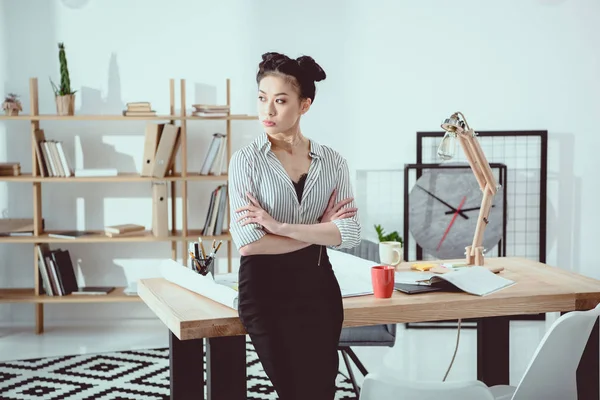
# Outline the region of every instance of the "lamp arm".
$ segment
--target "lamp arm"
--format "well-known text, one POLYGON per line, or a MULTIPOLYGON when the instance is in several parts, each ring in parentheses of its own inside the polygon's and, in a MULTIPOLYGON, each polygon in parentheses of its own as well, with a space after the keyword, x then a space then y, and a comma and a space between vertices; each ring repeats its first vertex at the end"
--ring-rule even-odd
POLYGON ((460 115, 465 123, 466 129, 468 132, 470 129, 470 128, 467 122, 466 118, 462 112, 458 111, 456 112, 455 113, 455 114, 460 115))
POLYGON ((487 225, 493 198, 497 191, 497 183, 488 161, 473 130, 470 129, 466 131, 462 130, 457 135, 464 153, 483 193, 479 214, 475 231, 473 238, 472 245, 466 248, 466 253, 467 263, 471 265, 484 265, 482 241, 484 230, 487 225))
POLYGON ((488 161, 473 130, 462 131, 458 136, 461 146, 465 155, 482 191, 489 190, 493 196, 497 191, 497 183, 488 161))

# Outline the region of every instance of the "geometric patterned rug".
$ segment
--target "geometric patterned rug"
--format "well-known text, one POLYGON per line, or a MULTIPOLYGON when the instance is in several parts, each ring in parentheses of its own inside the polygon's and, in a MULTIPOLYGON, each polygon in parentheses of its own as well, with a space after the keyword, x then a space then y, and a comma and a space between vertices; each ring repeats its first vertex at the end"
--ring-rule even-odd
MULTIPOLYGON (((0 400, 114 400, 118 399, 145 400, 160 400, 169 399, 169 348, 66 356, 10 361, 0 363, 0 400)), ((248 339, 246 343, 247 365, 247 399, 252 400, 277 399, 276 394, 260 363, 251 343, 248 339)), ((336 381, 337 389, 335 400, 356 400, 350 380, 339 372, 336 381)))

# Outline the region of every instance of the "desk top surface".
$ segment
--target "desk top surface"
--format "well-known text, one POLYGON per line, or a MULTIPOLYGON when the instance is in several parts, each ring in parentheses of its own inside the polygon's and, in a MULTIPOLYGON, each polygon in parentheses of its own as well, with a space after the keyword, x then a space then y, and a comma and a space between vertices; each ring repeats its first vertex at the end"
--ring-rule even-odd
MULTIPOLYGON (((395 291, 391 299, 377 299, 372 296, 344 298, 344 326, 359 326, 392 323, 421 322, 499 316, 517 315, 590 309, 600 302, 600 280, 595 279, 527 259, 514 257, 486 258, 485 266, 504 266, 501 276, 514 280, 516 284, 492 294, 482 297, 460 292, 435 292, 410 295, 395 291)), ((148 306, 180 340, 199 338, 238 335, 246 334, 236 311, 161 278, 140 279, 137 293, 148 306)), ((408 270, 413 262, 405 262, 398 267, 397 271, 408 270)))

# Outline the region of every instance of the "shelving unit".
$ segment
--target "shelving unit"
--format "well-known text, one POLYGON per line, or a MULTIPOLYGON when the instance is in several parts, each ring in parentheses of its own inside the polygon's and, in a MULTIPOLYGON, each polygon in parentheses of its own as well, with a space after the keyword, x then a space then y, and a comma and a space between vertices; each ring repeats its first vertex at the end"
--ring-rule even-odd
MULTIPOLYGON (((37 248, 42 243, 64 244, 93 243, 170 242, 171 246, 171 258, 176 260, 178 255, 177 246, 181 244, 183 259, 187 253, 188 243, 202 237, 203 241, 221 240, 226 241, 228 268, 231 272, 232 256, 231 235, 227 232, 217 236, 204 236, 201 229, 189 229, 188 224, 188 182, 226 183, 228 178, 227 174, 216 176, 211 175, 205 176, 188 171, 187 154, 187 121, 224 121, 226 126, 226 146, 227 164, 231 157, 231 121, 257 120, 256 116, 242 114, 214 117, 202 117, 186 115, 186 83, 184 79, 180 80, 180 115, 175 114, 175 80, 170 78, 170 114, 164 115, 138 117, 119 115, 81 115, 65 116, 48 114, 44 115, 39 114, 37 78, 30 78, 30 115, 8 116, 0 115, 0 121, 8 121, 21 120, 30 122, 32 172, 16 176, 0 176, 0 181, 9 182, 31 182, 33 187, 33 212, 34 232, 33 236, 0 237, 0 243, 25 244, 29 243, 34 244, 33 251, 34 263, 33 267, 34 283, 33 288, 0 288, 0 303, 33 303, 35 308, 35 332, 40 335, 44 330, 44 304, 55 303, 98 303, 131 302, 140 301, 139 297, 125 294, 125 287, 118 287, 107 295, 86 296, 82 295, 50 296, 41 293, 42 285, 40 279, 37 248), (40 128, 40 122, 53 120, 71 121, 162 121, 180 125, 181 144, 174 165, 168 176, 163 178, 143 177, 136 173, 120 173, 116 176, 94 177, 42 177, 36 156, 34 132, 40 128), (42 183, 55 183, 112 182, 116 183, 165 181, 170 183, 172 227, 168 236, 160 237, 154 236, 150 230, 134 236, 108 237, 101 231, 90 231, 90 235, 72 239, 55 238, 49 236, 52 230, 42 231, 42 183), (178 184, 181 190, 181 221, 177 217, 176 203, 178 184), (177 161, 182 171, 176 171, 177 161)), ((230 79, 226 80, 226 104, 231 105, 230 79)), ((230 211, 228 206, 224 224, 229 227, 230 211)))

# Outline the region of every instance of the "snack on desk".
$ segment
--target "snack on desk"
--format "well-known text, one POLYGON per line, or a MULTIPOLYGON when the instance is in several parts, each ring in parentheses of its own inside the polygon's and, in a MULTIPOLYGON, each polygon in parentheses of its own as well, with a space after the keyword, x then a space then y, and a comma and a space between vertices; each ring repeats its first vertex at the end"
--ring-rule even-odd
POLYGON ((421 271, 428 271, 432 268, 436 267, 439 264, 427 263, 416 263, 411 265, 411 269, 421 271))

